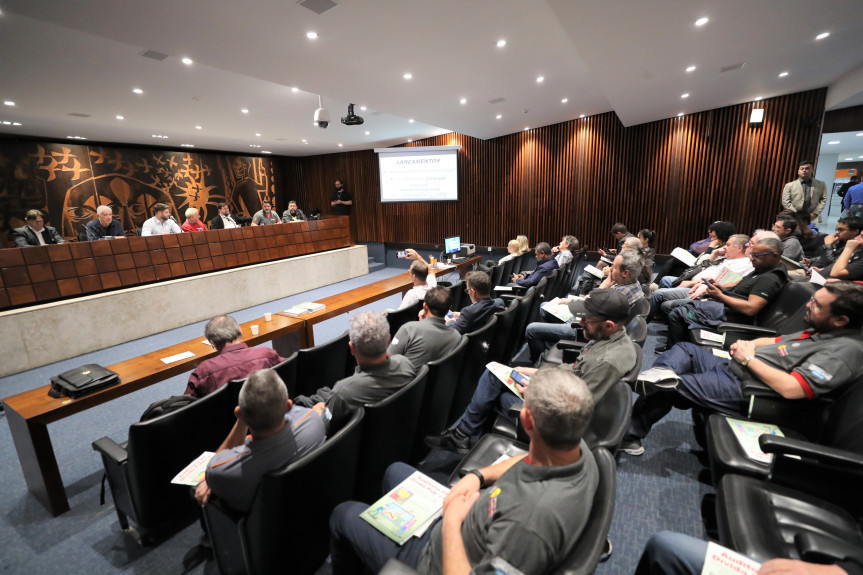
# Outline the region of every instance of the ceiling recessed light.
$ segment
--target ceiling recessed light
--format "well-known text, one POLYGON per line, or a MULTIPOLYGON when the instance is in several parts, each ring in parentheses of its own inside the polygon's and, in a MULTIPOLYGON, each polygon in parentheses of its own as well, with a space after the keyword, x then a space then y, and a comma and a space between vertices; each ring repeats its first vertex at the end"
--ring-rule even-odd
POLYGON ((828 145, 835 145, 840 144, 840 141, 830 141, 829 140, 828 145))
POLYGON ((184 57, 181 61, 186 65, 189 65, 193 64, 193 60, 192 59, 188 57, 184 57))
POLYGON ((183 147, 187 147, 191 148, 196 146, 193 144, 182 144, 179 146, 183 147))
POLYGON ((202 130, 202 126, 198 125, 196 125, 195 128, 197 130, 202 130))
POLYGON ((816 36, 816 40, 820 40, 825 38, 829 36, 831 34, 828 32, 824 32, 816 36))
POLYGON ((12 125, 15 126, 20 126, 23 125, 19 122, 13 122, 12 125))
POLYGON ((465 98, 461 98, 459 101, 460 104, 465 104, 467 103, 467 99, 465 98))
POLYGON ((705 17, 702 17, 695 21, 695 25, 698 26, 702 26, 709 22, 709 18, 705 17))
POLYGON ((297 93, 299 90, 299 88, 297 87, 292 87, 292 91, 293 93, 297 93))
POLYGON ((414 123, 414 119, 412 118, 411 118, 407 121, 410 123, 414 123))
POLYGON ((407 142, 410 143, 413 141, 413 140, 409 138, 408 140, 407 138, 407 142))
POLYGON ((412 74, 410 73, 406 73, 402 75, 405 80, 408 80, 412 79, 412 74))
POLYGON ((544 77, 542 76, 540 76, 536 78, 536 82, 538 83, 542 83, 544 81, 544 77))
POLYGON ((241 108, 241 113, 246 114, 250 113, 249 112, 249 110, 244 108, 242 110, 241 108))
POLYGON ((165 135, 153 134, 152 136, 153 138, 162 139, 168 139, 169 137, 165 135))
POLYGON ((4 101, 4 105, 9 106, 14 106, 16 105, 14 101, 6 100, 8 101, 4 101))
POLYGON ((119 120, 123 120, 126 118, 122 115, 117 115, 116 114, 115 119, 119 120))
POLYGON ((681 117, 685 115, 683 114, 685 113, 681 112, 676 116, 681 117))
POLYGON ((338 143, 338 147, 343 147, 343 144, 342 143, 338 143))
POLYGON ((139 88, 135 88, 131 91, 134 93, 139 95, 143 94, 143 90, 139 88))
POLYGON ((260 133, 255 133, 256 138, 257 137, 261 137, 262 134, 260 133))
POLYGON ((502 115, 501 114, 497 114, 496 116, 496 120, 497 118, 498 120, 502 118, 502 115))
POLYGON ((367 107, 366 106, 362 106, 360 107, 361 111, 366 111, 367 109, 367 107))
POLYGON ((853 161, 853 158, 845 158, 845 161, 853 161))
POLYGON ((529 126, 526 126, 524 129, 524 131, 528 131, 530 129, 529 126))
POLYGON ((561 101, 561 103, 565 103, 564 104, 568 102, 568 98, 563 98, 561 101))
POLYGON ((365 135, 370 135, 370 131, 365 131, 365 135))
POLYGON ((248 145, 253 148, 259 148, 263 147, 260 145, 252 144, 248 145))
POLYGON ((312 31, 308 32, 307 31, 306 37, 313 40, 318 38, 318 34, 316 32, 312 31))
POLYGON ((784 77, 785 77, 789 75, 789 72, 785 71, 783 71, 777 76, 781 78, 784 77))
POLYGON ((684 93, 681 95, 681 99, 682 97, 683 99, 688 98, 690 94, 688 93, 684 93))
POLYGON ((2 124, 5 125, 10 125, 13 123, 10 121, 2 121, 2 124))
POLYGON ((692 65, 690 66, 688 66, 685 71, 688 72, 692 72, 696 70, 696 66, 692 65))
POLYGON ((302 139, 300 140, 304 143, 307 143, 307 139, 302 139))
POLYGON ((271 151, 263 150, 260 152, 263 154, 272 154, 272 152, 271 151))
POLYGON ((859 133, 857 133, 856 136, 859 137, 863 137, 863 132, 859 133))
POLYGON ((502 39, 497 41, 496 46, 500 48, 504 47, 506 44, 506 40, 505 40, 502 39))
POLYGON ((585 118, 585 114, 582 114, 578 117, 582 119, 585 118))
POLYGON ((86 137, 76 136, 67 136, 67 139, 84 140, 88 139, 86 137))
POLYGON ((754 101, 761 101, 763 98, 759 96, 760 97, 756 97, 755 96, 754 101))

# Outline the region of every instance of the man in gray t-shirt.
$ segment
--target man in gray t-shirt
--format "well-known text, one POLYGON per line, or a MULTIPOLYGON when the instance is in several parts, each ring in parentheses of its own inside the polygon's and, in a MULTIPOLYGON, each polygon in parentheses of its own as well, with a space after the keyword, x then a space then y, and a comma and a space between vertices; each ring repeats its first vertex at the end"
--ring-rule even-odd
POLYGON ((411 321, 401 326, 393 338, 387 351, 389 355, 404 355, 416 369, 429 362, 442 358, 458 346, 463 337, 460 333, 445 323, 445 317, 450 308, 451 300, 449 293, 444 287, 434 287, 427 290, 419 316, 420 321, 411 321))
POLYGON ((235 409, 237 421, 233 429, 208 464, 205 479, 196 487, 195 498, 204 506, 214 494, 235 511, 249 512, 260 479, 265 473, 285 466, 322 445, 326 439, 323 404, 312 409, 294 406, 287 395, 286 386, 274 371, 267 369, 253 372, 240 391, 239 404, 235 409))

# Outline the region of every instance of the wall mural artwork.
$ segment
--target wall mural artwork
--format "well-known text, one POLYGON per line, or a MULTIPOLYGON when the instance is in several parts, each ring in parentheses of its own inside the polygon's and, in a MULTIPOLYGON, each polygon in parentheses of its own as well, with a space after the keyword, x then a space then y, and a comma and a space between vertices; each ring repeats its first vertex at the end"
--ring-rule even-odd
POLYGON ((76 240, 89 221, 96 217, 96 208, 103 204, 111 207, 115 218, 121 222, 127 236, 134 236, 151 215, 154 203, 166 203, 180 224, 184 221, 186 208, 198 208, 205 223, 217 216, 217 203, 225 201, 234 213, 249 215, 260 209, 263 198, 274 200, 280 180, 273 160, 266 158, 180 151, 116 148, 73 144, 12 141, 0 143, 0 243, 7 247, 13 245, 8 236, 12 229, 25 225, 24 215, 28 209, 41 209, 46 215, 46 223, 56 228, 67 241, 76 240))

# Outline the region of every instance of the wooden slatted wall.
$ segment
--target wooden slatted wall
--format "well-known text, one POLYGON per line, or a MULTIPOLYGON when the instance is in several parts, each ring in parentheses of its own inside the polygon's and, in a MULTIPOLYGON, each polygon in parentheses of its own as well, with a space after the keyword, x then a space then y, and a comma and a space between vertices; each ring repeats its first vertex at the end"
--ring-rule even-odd
POLYGON ((283 171, 287 194, 299 200, 303 208, 321 207, 328 214, 334 179, 341 179, 354 197, 354 212, 351 217, 359 241, 437 243, 451 234, 479 245, 505 246, 508 240, 523 232, 534 243, 541 241, 555 242, 570 232, 593 248, 611 246, 610 226, 620 220, 633 231, 646 227, 658 231, 660 253, 704 237, 709 223, 726 218, 748 233, 757 227, 769 227, 779 209, 782 184, 796 177, 796 163, 803 158, 814 160, 819 146, 826 88, 624 128, 612 112, 483 141, 456 133, 421 140, 408 145, 462 145, 459 155, 459 202, 380 204, 377 154, 367 151, 284 159, 283 171), (748 123, 752 107, 765 107, 764 124, 754 127, 748 123))

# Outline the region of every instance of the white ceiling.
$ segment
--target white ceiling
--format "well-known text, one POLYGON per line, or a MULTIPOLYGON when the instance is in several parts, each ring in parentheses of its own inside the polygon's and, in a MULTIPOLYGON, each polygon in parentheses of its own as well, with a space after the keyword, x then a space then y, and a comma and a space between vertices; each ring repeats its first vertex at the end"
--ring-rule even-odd
MULTIPOLYGON (((0 0, 0 100, 15 101, 15 107, 0 106, 0 121, 20 122, 21 126, 0 124, 1 132, 50 137, 79 136, 96 141, 175 146, 188 143, 200 148, 251 153, 265 151, 286 155, 306 155, 383 147, 454 130, 483 139, 614 110, 626 126, 829 85, 863 65, 863 54, 854 27, 863 17, 863 1, 851 0, 337 0, 338 6, 319 15, 291 0, 91 0, 72 2, 49 0, 0 0), (326 131, 311 125, 319 93, 334 120, 326 131), (337 121, 351 101, 367 122, 362 126, 345 126, 337 121), (146 49, 170 55, 162 62, 140 56, 146 49), (720 68, 742 62, 742 69, 721 73, 720 68), (693 26, 702 15, 711 19, 704 27, 693 26), (316 41, 305 38, 308 30, 320 34, 316 41), (817 42, 814 37, 825 30, 831 36, 817 42), (185 55, 195 60, 190 67, 180 62, 185 55)), ((862 86, 839 106, 863 102, 862 86)))
POLYGON ((860 162, 863 158, 863 130, 851 132, 828 133, 822 134, 821 150, 821 154, 837 154, 839 163, 850 161, 860 162), (829 142, 838 142, 838 144, 832 144, 829 142))

